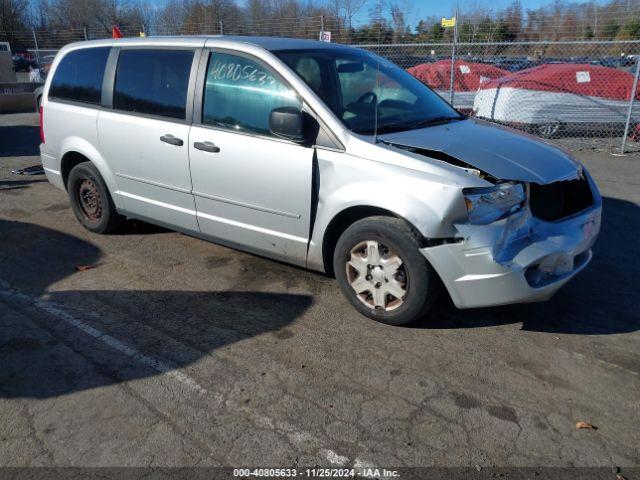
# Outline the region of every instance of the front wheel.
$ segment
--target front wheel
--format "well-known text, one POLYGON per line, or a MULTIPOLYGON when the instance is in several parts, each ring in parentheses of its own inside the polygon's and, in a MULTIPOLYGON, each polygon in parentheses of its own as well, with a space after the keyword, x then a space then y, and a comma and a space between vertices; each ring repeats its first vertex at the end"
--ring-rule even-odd
POLYGON ((354 307, 363 314, 375 320, 392 325, 406 325, 424 317, 433 306, 439 292, 439 283, 435 272, 420 251, 417 236, 405 221, 391 217, 369 217, 356 222, 346 229, 338 241, 334 254, 334 272, 342 291, 354 307))

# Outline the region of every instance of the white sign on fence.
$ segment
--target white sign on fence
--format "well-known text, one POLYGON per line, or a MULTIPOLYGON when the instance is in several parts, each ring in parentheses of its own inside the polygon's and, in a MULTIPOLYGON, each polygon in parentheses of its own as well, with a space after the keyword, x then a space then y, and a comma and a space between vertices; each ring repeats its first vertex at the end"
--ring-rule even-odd
POLYGON ((320 41, 323 42, 331 42, 331 31, 320 31, 319 38, 320 41))
POLYGON ((590 75, 590 71, 577 71, 576 74, 576 79, 577 83, 587 83, 591 81, 590 75))

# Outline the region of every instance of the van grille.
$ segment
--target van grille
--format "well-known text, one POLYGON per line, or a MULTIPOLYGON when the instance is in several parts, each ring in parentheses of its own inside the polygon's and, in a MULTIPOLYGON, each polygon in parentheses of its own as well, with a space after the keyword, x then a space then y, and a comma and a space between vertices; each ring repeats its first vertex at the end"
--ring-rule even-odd
POLYGON ((556 221, 583 211, 593 205, 594 201, 590 186, 588 180, 584 177, 574 180, 562 181, 544 185, 530 183, 530 208, 533 216, 545 221, 556 221))

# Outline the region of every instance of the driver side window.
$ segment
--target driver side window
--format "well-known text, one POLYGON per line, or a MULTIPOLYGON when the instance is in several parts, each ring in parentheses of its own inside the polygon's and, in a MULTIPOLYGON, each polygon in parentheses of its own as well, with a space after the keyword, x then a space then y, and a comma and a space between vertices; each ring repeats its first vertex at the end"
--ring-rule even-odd
POLYGON ((269 126, 269 115, 273 109, 281 107, 295 107, 301 110, 302 106, 295 92, 267 68, 259 63, 244 56, 212 52, 208 64, 203 104, 202 123, 239 132, 247 132, 262 135, 272 136, 269 126))
MULTIPOLYGON (((398 100, 413 104, 418 98, 405 90, 383 71, 379 71, 373 64, 365 63, 355 63, 349 59, 337 59, 336 64, 344 106, 361 102, 371 103, 376 101, 380 104, 386 100, 398 100)), ((348 118, 350 114, 349 109, 345 107, 346 112, 343 118, 348 118)), ((385 109, 384 104, 380 107, 385 109)))
POLYGON ((352 63, 346 59, 337 59, 336 64, 344 106, 358 101, 361 97, 370 92, 376 93, 376 77, 377 71, 367 64, 361 64, 361 70, 348 70, 342 71, 341 66, 346 66, 352 63))

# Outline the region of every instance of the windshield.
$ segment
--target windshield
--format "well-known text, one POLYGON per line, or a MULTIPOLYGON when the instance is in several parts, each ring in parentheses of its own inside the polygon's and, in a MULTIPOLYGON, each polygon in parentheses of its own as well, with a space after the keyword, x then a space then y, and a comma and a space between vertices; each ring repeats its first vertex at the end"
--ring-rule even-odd
POLYGON ((392 63, 367 51, 352 49, 331 49, 290 50, 273 52, 302 78, 350 130, 356 133, 368 135, 374 134, 377 121, 377 133, 381 134, 419 128, 464 118, 434 92, 403 70, 392 63))

